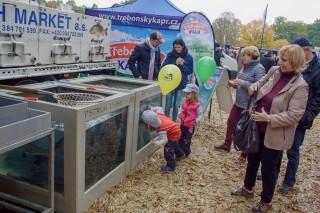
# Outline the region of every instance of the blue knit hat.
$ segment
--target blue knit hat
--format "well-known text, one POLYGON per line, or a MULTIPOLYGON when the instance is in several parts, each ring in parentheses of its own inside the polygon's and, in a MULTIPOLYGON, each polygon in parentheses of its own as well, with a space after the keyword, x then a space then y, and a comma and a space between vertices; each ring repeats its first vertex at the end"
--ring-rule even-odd
POLYGON ((292 42, 291 44, 296 44, 302 47, 308 46, 312 46, 311 42, 307 39, 303 37, 297 37, 299 38, 295 38, 292 42))

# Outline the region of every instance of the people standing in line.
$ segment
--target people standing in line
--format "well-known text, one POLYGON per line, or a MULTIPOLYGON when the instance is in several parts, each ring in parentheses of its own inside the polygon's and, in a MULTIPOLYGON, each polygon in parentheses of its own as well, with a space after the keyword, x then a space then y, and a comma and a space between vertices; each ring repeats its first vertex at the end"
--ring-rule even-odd
POLYGON ((148 106, 148 110, 146 110, 142 113, 141 118, 145 125, 145 129, 150 132, 155 131, 160 135, 155 139, 151 140, 151 144, 156 145, 164 145, 164 156, 167 163, 166 165, 162 167, 163 172, 167 172, 174 171, 176 167, 176 159, 182 158, 183 152, 178 142, 181 136, 181 131, 178 124, 163 114, 163 110, 162 107, 154 107, 148 106))
POLYGON ((273 58, 273 54, 270 50, 268 53, 264 55, 260 58, 260 62, 265 69, 266 73, 267 73, 272 66, 276 66, 276 60, 274 56, 273 58))
POLYGON ((129 68, 135 78, 142 79, 153 80, 157 80, 158 74, 160 70, 161 65, 160 56, 160 50, 159 45, 164 42, 162 35, 159 31, 155 31, 150 34, 150 38, 140 45, 136 46, 134 50, 129 58, 128 62, 129 68))
POLYGON ((181 138, 179 140, 179 144, 184 153, 183 159, 184 158, 188 158, 191 152, 190 145, 191 147, 191 140, 195 130, 195 127, 199 125, 202 119, 202 117, 203 113, 202 108, 198 99, 199 87, 195 84, 187 84, 186 88, 182 91, 185 93, 185 97, 183 101, 179 112, 181 134, 181 138))
MULTIPOLYGON (((306 110, 296 129, 295 135, 292 147, 287 151, 287 158, 288 158, 286 170, 285 175, 280 191, 284 193, 291 191, 296 181, 296 176, 299 164, 300 154, 300 147, 304 140, 306 130, 312 128, 313 121, 320 111, 320 62, 315 53, 312 52, 312 45, 309 40, 303 37, 298 37, 292 41, 292 44, 296 44, 303 48, 305 55, 306 64, 302 71, 303 77, 307 83, 309 87, 308 98, 306 110)), ((279 159, 278 170, 279 174, 280 170, 282 159, 282 154, 279 159)))
POLYGON ((216 42, 215 41, 214 48, 215 48, 214 55, 214 59, 216 63, 217 68, 218 67, 222 67, 221 61, 222 53, 220 48, 220 44, 216 42))
POLYGON ((179 38, 178 38, 174 40, 173 45, 173 49, 167 54, 166 58, 162 64, 162 67, 166 65, 171 64, 178 66, 181 72, 182 76, 181 81, 177 88, 166 95, 165 114, 166 116, 170 117, 170 111, 172 107, 172 120, 176 122, 178 114, 179 109, 179 105, 181 102, 182 91, 186 86, 188 82, 188 76, 192 74, 193 74, 193 58, 188 52, 188 50, 183 39, 179 38))
POLYGON ((249 87, 249 94, 252 95, 254 91, 258 91, 257 98, 257 105, 256 110, 252 115, 252 119, 256 121, 260 135, 259 151, 256 153, 248 153, 248 162, 243 187, 235 191, 231 192, 231 195, 238 196, 243 196, 249 198, 253 198, 254 194, 253 190, 256 182, 256 179, 260 164, 261 162, 262 182, 262 191, 260 195, 260 202, 252 208, 252 212, 264 212, 272 208, 272 201, 278 176, 277 167, 278 161, 283 151, 289 149, 292 145, 294 138, 296 126, 303 115, 306 107, 308 95, 308 86, 301 73, 302 66, 304 65, 305 59, 304 53, 301 47, 297 45, 290 45, 280 48, 280 67, 272 67, 264 77, 254 84, 249 87))
POLYGON ((259 57, 260 54, 258 48, 254 46, 244 47, 241 51, 243 67, 240 71, 236 80, 229 81, 229 86, 233 87, 237 89, 235 102, 230 112, 227 122, 227 129, 225 139, 223 144, 214 145, 214 148, 218 150, 222 150, 230 152, 232 143, 232 138, 235 127, 240 118, 242 112, 246 107, 249 100, 249 95, 248 90, 250 86, 261 78, 262 78, 265 73, 264 67, 260 64, 259 57))

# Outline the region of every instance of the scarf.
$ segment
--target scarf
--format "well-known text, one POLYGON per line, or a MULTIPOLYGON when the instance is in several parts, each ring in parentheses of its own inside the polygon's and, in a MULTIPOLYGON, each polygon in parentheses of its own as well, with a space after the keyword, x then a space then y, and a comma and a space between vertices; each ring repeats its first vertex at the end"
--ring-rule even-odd
POLYGON ((150 55, 149 71, 148 74, 148 80, 153 80, 154 69, 155 65, 155 52, 159 49, 156 47, 152 46, 152 43, 151 45, 150 40, 146 40, 147 45, 149 46, 151 50, 150 55))

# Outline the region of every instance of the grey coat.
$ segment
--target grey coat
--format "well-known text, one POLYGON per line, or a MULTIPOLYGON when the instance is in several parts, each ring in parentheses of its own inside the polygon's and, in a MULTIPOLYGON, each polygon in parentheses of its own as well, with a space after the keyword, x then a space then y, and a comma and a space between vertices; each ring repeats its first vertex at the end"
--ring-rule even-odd
POLYGON ((247 90, 252 84, 256 82, 260 79, 265 75, 265 70, 263 66, 261 65, 259 60, 256 60, 248 64, 246 68, 242 68, 239 73, 238 75, 238 79, 244 80, 246 82, 241 86, 237 86, 236 99, 235 103, 237 107, 243 108, 244 109, 247 105, 250 96, 249 95, 247 90))

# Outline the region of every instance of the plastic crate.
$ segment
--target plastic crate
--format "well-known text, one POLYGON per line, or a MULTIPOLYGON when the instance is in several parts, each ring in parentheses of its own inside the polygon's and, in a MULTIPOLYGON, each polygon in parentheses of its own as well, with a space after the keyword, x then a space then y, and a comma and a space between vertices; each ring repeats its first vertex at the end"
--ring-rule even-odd
POLYGON ((8 98, 0 97, 0 148, 3 152, 13 146, 18 146, 20 141, 24 141, 29 138, 40 133, 40 132, 47 131, 51 128, 51 113, 33 109, 28 108, 28 104, 25 102, 12 99, 8 98))

